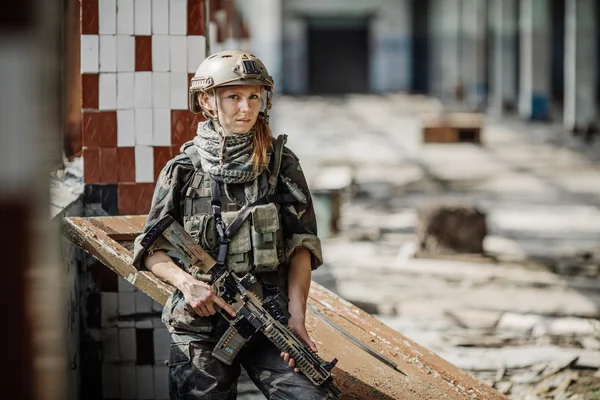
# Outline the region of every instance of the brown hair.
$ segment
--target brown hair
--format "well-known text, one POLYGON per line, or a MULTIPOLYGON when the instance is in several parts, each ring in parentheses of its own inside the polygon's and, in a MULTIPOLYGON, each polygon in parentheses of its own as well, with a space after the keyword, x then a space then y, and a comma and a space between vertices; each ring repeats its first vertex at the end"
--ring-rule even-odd
POLYGON ((267 151, 272 141, 271 132, 269 125, 262 114, 259 114, 256 122, 254 126, 255 131, 254 140, 254 151, 252 155, 252 162, 254 171, 258 171, 262 165, 266 165, 267 151))

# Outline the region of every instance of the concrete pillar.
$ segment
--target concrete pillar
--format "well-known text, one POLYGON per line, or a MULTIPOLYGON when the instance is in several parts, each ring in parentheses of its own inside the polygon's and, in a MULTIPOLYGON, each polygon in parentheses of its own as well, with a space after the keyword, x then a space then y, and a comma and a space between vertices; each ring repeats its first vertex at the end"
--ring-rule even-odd
POLYGON ((489 3, 489 14, 491 25, 492 38, 491 43, 490 77, 489 100, 490 107, 495 113, 500 114, 507 108, 516 107, 517 101, 517 86, 516 63, 517 49, 516 45, 517 23, 517 0, 498 0, 489 3))
POLYGON ((270 73, 274 78, 276 90, 282 88, 282 68, 283 64, 282 53, 282 0, 238 0, 236 4, 242 12, 243 17, 248 24, 250 39, 250 51, 262 60, 267 67, 270 73))
POLYGON ((597 108, 596 101, 597 79, 596 73, 597 61, 597 42, 598 38, 596 32, 596 0, 566 1, 565 50, 565 78, 564 121, 565 128, 570 130, 587 128, 596 123, 597 108))
POLYGON ((460 44, 460 72, 461 80, 464 91, 464 99, 472 109, 482 109, 485 104, 487 89, 485 72, 486 62, 486 2, 479 0, 462 0, 460 11, 460 27, 461 31, 460 44))
POLYGON ((394 0, 394 8, 390 7, 385 13, 377 16, 373 21, 370 27, 370 36, 369 41, 374 44, 369 54, 370 68, 370 91, 377 93, 392 91, 410 91, 412 76, 412 55, 411 42, 412 20, 412 6, 410 0, 394 0))
POLYGON ((519 28, 520 36, 520 77, 519 114, 524 118, 530 120, 545 120, 549 119, 551 84, 551 35, 550 0, 521 0, 519 28))
POLYGON ((430 48, 430 71, 429 75, 432 80, 432 91, 444 100, 454 100, 460 87, 459 74, 459 22, 460 0, 431 0, 430 24, 432 42, 430 48))

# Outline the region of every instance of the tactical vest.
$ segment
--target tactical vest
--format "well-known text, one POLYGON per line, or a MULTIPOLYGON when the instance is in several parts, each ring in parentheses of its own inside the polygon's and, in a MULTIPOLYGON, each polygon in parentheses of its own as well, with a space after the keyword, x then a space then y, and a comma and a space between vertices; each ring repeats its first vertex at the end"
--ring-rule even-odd
MULTIPOLYGON (((274 142, 274 150, 271 155, 270 165, 258 178, 259 192, 269 194, 258 201, 260 204, 253 206, 241 223, 237 221, 236 230, 230 239, 225 260, 226 267, 239 275, 252 272, 267 286, 285 288, 287 284, 287 269, 288 261, 286 257, 285 244, 281 220, 280 207, 287 203, 298 202, 291 194, 277 193, 277 186, 284 142, 285 144, 286 135, 280 135, 274 142)), ((238 202, 233 201, 225 194, 224 185, 212 180, 209 174, 201 169, 199 154, 191 141, 182 145, 182 151, 186 153, 194 165, 195 171, 182 200, 183 211, 182 215, 184 228, 203 248, 217 259, 219 238, 214 211, 214 203, 219 202, 220 215, 225 226, 229 227, 235 220, 245 201, 244 184, 228 185, 231 191, 230 195, 238 202), (219 200, 215 200, 215 190, 219 200)))

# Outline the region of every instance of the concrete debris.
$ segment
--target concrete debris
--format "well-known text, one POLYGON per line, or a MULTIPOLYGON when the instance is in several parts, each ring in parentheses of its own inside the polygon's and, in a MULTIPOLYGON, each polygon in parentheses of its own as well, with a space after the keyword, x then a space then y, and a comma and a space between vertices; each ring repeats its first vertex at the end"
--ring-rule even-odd
POLYGON ((484 212, 473 206, 458 204, 434 204, 422 207, 418 211, 418 223, 416 232, 420 245, 420 251, 426 254, 453 253, 483 253, 483 241, 487 233, 487 227, 484 212))

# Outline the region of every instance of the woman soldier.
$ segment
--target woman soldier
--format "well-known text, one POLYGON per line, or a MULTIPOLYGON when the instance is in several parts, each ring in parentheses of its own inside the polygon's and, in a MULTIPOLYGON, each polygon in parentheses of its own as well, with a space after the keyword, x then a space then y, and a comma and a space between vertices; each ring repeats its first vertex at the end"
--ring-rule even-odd
MULTIPOLYGON (((252 211, 233 236, 229 244, 225 265, 240 276, 251 271, 258 280, 251 289, 261 297, 283 291, 288 296, 289 326, 314 352, 318 351, 305 329, 306 302, 311 281, 311 271, 321 265, 322 257, 315 216, 308 188, 297 158, 283 143, 286 136, 272 139, 268 118, 273 90, 273 81, 262 62, 252 54, 242 51, 222 51, 206 58, 199 66, 190 86, 189 107, 192 112, 205 114, 206 121, 199 123, 196 138, 182 146, 181 154, 169 161, 158 178, 145 230, 168 213, 207 251, 216 256, 219 238, 216 226, 222 222, 226 226, 232 222, 242 207, 252 207, 252 211)), ((261 334, 254 335, 230 366, 214 358, 211 353, 217 342, 228 326, 227 320, 217 313, 218 307, 235 317, 235 312, 228 304, 213 293, 210 285, 192 271, 187 271, 163 250, 146 251, 139 245, 144 235, 139 235, 134 250, 134 264, 139 268, 145 267, 160 279, 177 288, 163 309, 162 319, 171 333, 171 348, 169 360, 169 384, 171 399, 236 399, 240 363, 262 393, 269 399, 323 399, 328 398, 326 389, 313 385, 295 366, 295 361, 277 348, 261 334)))

